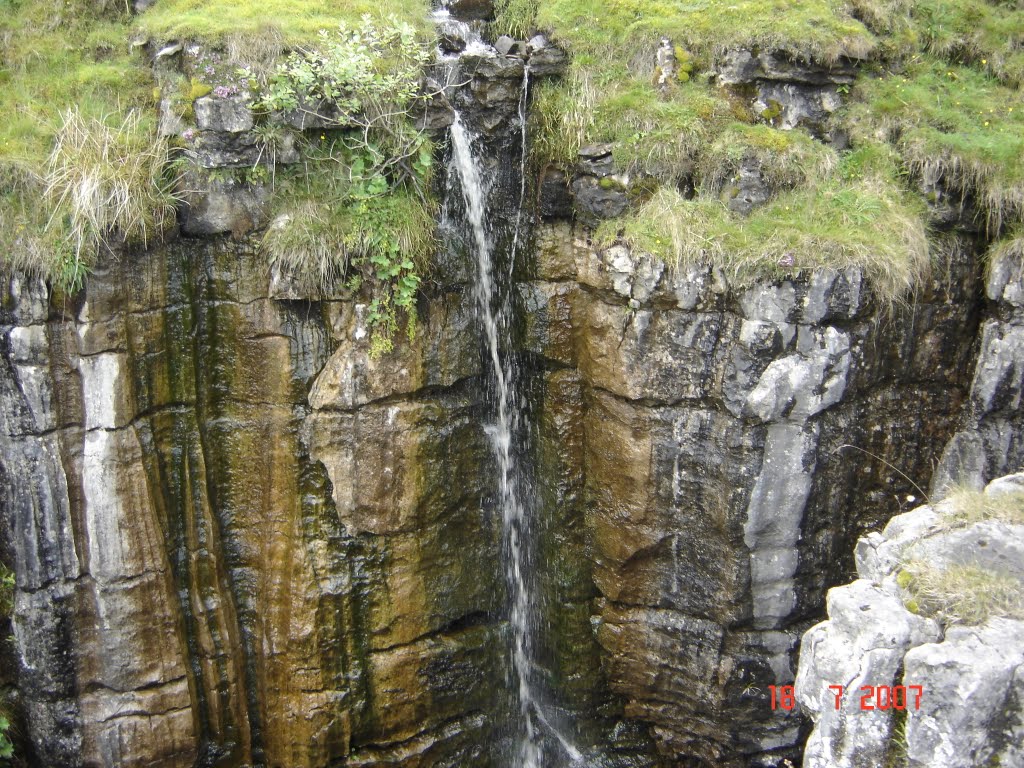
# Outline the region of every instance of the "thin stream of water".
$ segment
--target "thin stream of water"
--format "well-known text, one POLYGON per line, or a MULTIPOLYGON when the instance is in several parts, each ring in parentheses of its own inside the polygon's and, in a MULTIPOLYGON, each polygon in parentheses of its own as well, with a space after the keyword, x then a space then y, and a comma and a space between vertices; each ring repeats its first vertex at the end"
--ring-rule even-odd
POLYGON ((474 154, 472 138, 457 112, 451 129, 453 165, 459 179, 477 258, 476 300, 491 364, 496 400, 494 422, 486 428, 497 463, 499 496, 502 518, 504 558, 503 568, 511 600, 510 622, 512 638, 511 661, 516 680, 520 720, 517 768, 541 768, 543 752, 538 726, 555 739, 572 761, 580 760, 580 754, 570 741, 549 723, 543 711, 533 680, 534 669, 533 636, 536 626, 535 597, 532 593, 529 537, 530 519, 513 441, 520 432, 523 417, 514 389, 515 372, 511 357, 502 355, 508 321, 508 302, 502 301, 494 281, 493 241, 487 225, 487 187, 474 154))

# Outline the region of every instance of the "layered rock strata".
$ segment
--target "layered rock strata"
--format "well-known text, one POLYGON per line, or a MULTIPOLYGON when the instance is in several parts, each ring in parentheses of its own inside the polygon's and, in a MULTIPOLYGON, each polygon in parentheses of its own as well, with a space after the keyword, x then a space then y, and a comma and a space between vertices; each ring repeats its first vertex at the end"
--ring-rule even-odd
POLYGON ((602 668, 612 692, 625 697, 627 718, 648 724, 665 756, 694 765, 775 765, 798 758, 801 721, 795 712, 772 711, 768 686, 792 684, 798 639, 823 601, 824 590, 850 569, 852 545, 859 534, 886 521, 917 490, 906 478, 926 486, 932 457, 938 456, 952 433, 967 390, 972 355, 976 266, 970 241, 957 235, 942 236, 936 246, 954 278, 932 282, 912 306, 885 315, 872 305, 870 288, 857 270, 817 272, 782 281, 735 286, 722 272, 704 267, 667 268, 662 262, 620 246, 598 250, 587 241, 587 230, 558 222, 542 225, 538 234, 536 278, 521 284, 527 315, 527 343, 542 370, 542 432, 551 449, 541 463, 561 522, 553 534, 582 554, 554 556, 562 581, 556 602, 563 615, 591 613, 602 668))

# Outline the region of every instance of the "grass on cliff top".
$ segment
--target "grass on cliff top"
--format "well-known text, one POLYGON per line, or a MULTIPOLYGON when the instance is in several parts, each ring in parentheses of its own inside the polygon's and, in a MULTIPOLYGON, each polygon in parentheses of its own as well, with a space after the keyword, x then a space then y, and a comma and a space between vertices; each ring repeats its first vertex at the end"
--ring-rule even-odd
POLYGON ((946 516, 948 523, 954 526, 967 526, 984 521, 998 521, 1013 525, 1024 525, 1024 492, 1013 492, 995 495, 988 495, 981 491, 967 488, 954 488, 949 496, 951 510, 946 516))
POLYGON ((161 0, 139 17, 138 25, 141 30, 158 39, 182 38, 222 44, 240 43, 245 47, 276 45, 292 46, 315 40, 320 30, 335 30, 341 21, 353 26, 364 14, 379 17, 392 16, 424 31, 428 25, 429 3, 424 0, 268 0, 264 2, 240 2, 236 0, 161 0))
POLYGON ((923 56, 901 72, 881 77, 861 78, 852 95, 853 101, 847 118, 856 140, 869 140, 883 135, 898 148, 909 168, 930 183, 943 179, 947 187, 976 195, 995 230, 1005 221, 1019 220, 1024 213, 1024 100, 1018 90, 1008 88, 974 68, 955 66, 923 56))
POLYGON ((864 24, 854 18, 849 4, 835 0, 653 0, 544 0, 539 7, 535 24, 552 32, 556 39, 564 42, 584 64, 600 66, 603 60, 630 60, 634 56, 648 59, 663 36, 701 56, 710 57, 736 47, 785 50, 799 57, 830 63, 844 56, 864 57, 874 49, 876 41, 864 24))
POLYGON ((661 257, 673 266, 706 261, 720 266, 740 283, 762 277, 779 278, 805 269, 863 267, 881 301, 895 301, 908 292, 928 269, 928 250, 922 204, 902 189, 880 151, 866 151, 850 155, 826 180, 802 185, 778 196, 746 217, 731 212, 721 200, 704 197, 688 200, 672 188, 662 187, 652 198, 624 218, 603 222, 595 236, 602 245, 620 241, 661 257))
MULTIPOLYGON (((907 606, 915 612, 934 617, 948 624, 982 624, 994 617, 1024 619, 1024 591, 1019 580, 1009 574, 970 564, 953 565, 943 568, 918 559, 911 559, 903 564, 896 583, 903 589, 907 606)), ((992 495, 970 488, 954 488, 950 493, 942 525, 946 528, 966 527, 984 521, 995 521, 1013 525, 1024 525, 1024 491, 992 495)))
POLYGON ((0 9, 0 111, 6 116, 0 125, 0 266, 60 279, 70 285, 80 279, 82 247, 93 226, 109 212, 121 225, 131 220, 153 224, 147 195, 158 190, 133 186, 139 179, 152 180, 156 166, 140 169, 139 157, 148 159, 157 143, 148 64, 129 47, 129 17, 123 5, 49 0, 7 0, 0 9), (106 185, 107 180, 131 185, 130 205, 125 208, 126 197, 106 185), (113 204, 101 210, 108 191, 113 204), (73 216, 88 210, 90 221, 73 216), (146 152, 138 157, 130 157, 141 148, 146 152))
POLYGON ((1019 86, 1024 78, 1024 7, 1010 2, 991 2, 987 0, 917 0, 912 9, 914 22, 928 50, 952 63, 971 63, 992 74, 1009 86, 1019 86))

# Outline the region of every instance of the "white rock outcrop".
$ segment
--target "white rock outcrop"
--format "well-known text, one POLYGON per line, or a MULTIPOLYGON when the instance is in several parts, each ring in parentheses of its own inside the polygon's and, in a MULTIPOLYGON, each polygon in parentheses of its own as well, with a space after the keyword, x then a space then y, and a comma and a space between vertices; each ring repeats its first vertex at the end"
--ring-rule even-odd
MULTIPOLYGON (((1024 621, 994 617, 982 626, 955 626, 945 629, 937 622, 906 609, 897 580, 901 563, 913 558, 940 567, 973 564, 1019 580, 1024 590, 1024 525, 988 520, 952 528, 945 520, 950 501, 923 507, 893 518, 882 533, 872 533, 858 541, 856 553, 858 580, 830 590, 827 600, 828 620, 811 628, 803 637, 795 686, 796 699, 815 724, 805 749, 803 768, 865 768, 869 766, 898 765, 913 768, 964 768, 993 765, 1020 768, 1024 761, 1024 621), (899 712, 891 703, 896 696, 906 708, 899 712)), ((994 480, 985 491, 990 496, 1024 489, 1024 474, 994 480)))

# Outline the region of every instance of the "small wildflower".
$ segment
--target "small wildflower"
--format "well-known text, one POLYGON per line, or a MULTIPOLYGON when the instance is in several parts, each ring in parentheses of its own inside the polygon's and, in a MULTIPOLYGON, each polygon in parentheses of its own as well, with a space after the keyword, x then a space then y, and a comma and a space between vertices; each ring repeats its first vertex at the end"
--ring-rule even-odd
POLYGON ((187 141, 191 141, 195 137, 196 133, 195 129, 189 128, 182 133, 182 138, 187 141))
POLYGON ((981 61, 982 65, 987 65, 987 59, 982 59, 981 61))

